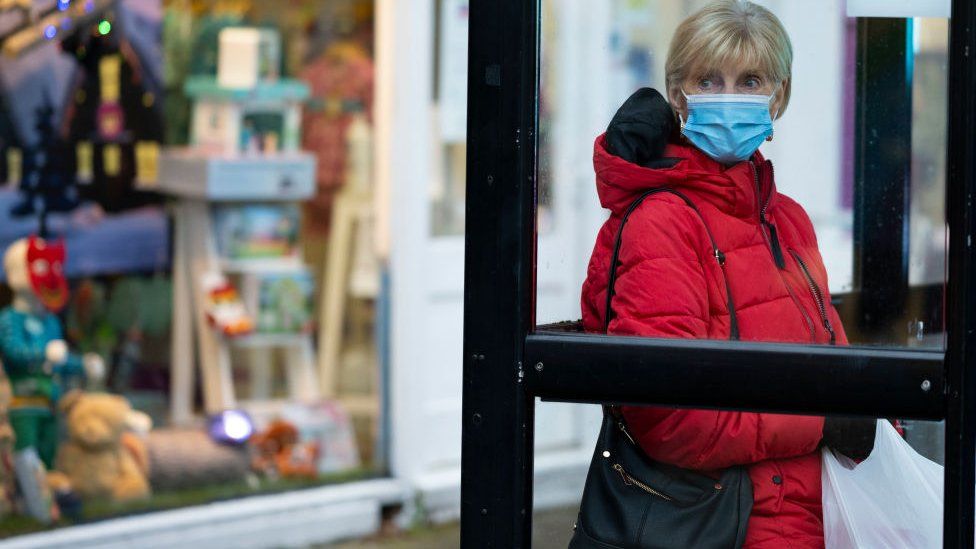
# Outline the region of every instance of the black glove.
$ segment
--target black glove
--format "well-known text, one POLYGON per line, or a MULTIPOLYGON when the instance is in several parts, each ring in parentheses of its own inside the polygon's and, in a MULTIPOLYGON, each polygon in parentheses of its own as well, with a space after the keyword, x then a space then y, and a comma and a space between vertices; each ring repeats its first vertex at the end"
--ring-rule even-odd
POLYGON ((877 420, 868 418, 828 417, 824 421, 822 445, 828 447, 856 461, 862 461, 869 456, 874 446, 877 420))
POLYGON ((675 136, 675 131, 678 127, 674 111, 661 94, 652 88, 641 88, 632 94, 617 111, 607 128, 606 135, 606 144, 608 152, 631 163, 652 168, 669 167, 675 164, 674 160, 661 158, 666 144, 675 136))

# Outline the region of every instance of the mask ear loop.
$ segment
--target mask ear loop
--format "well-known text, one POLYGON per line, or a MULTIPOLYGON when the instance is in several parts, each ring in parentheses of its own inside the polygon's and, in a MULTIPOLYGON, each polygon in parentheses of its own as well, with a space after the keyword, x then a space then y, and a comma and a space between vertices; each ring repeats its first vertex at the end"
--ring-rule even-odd
POLYGON ((685 100, 685 108, 686 114, 684 118, 681 115, 676 109, 676 114, 679 120, 680 124, 680 132, 682 135, 686 124, 687 113, 689 109, 688 95, 681 88, 681 93, 685 100))

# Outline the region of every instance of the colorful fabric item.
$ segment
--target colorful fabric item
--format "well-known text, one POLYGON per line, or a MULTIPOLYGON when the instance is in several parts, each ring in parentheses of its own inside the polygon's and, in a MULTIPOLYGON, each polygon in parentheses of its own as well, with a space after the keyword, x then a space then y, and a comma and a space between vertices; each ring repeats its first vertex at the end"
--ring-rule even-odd
POLYGON ((363 48, 348 42, 340 42, 330 46, 325 52, 302 69, 299 77, 310 86, 312 98, 303 110, 302 131, 302 147, 316 156, 317 166, 316 176, 317 190, 316 195, 306 203, 305 229, 315 235, 325 235, 329 232, 333 198, 345 181, 347 156, 346 151, 346 135, 352 119, 350 108, 359 109, 368 114, 372 112, 374 73, 373 61, 363 48))
POLYGON ((75 375, 83 375, 84 370, 80 356, 70 353, 65 363, 53 366, 51 372, 45 372, 46 352, 47 342, 63 339, 63 335, 60 320, 53 314, 33 315, 9 307, 0 311, 0 359, 12 385, 14 397, 43 397, 53 404, 60 397, 60 390, 52 375, 70 376, 75 375))
POLYGON ((15 452, 33 447, 48 470, 52 470, 58 444, 59 434, 57 419, 52 410, 48 409, 12 409, 10 413, 10 422, 15 434, 15 452))
MULTIPOLYGON (((602 332, 608 272, 614 239, 624 211, 639 194, 653 187, 668 186, 683 192, 696 204, 724 254, 741 340, 830 344, 847 344, 839 316, 830 304, 826 274, 810 219, 797 203, 776 191, 771 164, 758 154, 727 169, 700 151, 689 146, 668 145, 663 156, 678 159, 673 168, 651 169, 631 164, 606 152, 603 135, 595 143, 594 161, 600 202, 612 214, 599 231, 582 291, 582 315, 587 332, 602 332)), ((634 436, 651 458, 690 469, 716 471, 737 464, 748 465, 755 499, 745 546, 750 549, 823 547, 820 456, 815 452, 822 438, 823 418, 758 413, 649 407, 621 408, 634 436)), ((645 201, 632 214, 624 231, 618 266, 609 332, 618 335, 728 340, 730 330, 724 278, 700 218, 678 198, 664 192, 645 201)))

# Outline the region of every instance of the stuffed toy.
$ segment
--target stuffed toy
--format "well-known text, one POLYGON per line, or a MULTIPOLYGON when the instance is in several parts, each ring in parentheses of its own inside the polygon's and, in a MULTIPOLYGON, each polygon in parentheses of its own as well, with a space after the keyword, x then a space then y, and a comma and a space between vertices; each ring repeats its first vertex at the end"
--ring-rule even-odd
POLYGON ((16 503, 16 480, 14 468, 14 433, 9 421, 9 411, 12 398, 12 390, 8 379, 0 367, 0 518, 14 511, 16 503))
POLYGON ((49 243, 36 236, 17 240, 4 252, 3 265, 6 280, 13 292, 13 303, 0 311, 0 360, 12 386, 13 395, 9 415, 16 437, 15 448, 17 452, 33 447, 48 469, 53 464, 58 435, 54 409, 62 391, 62 384, 73 378, 101 379, 104 374, 104 361, 96 354, 78 355, 69 351, 57 313, 68 302, 68 288, 63 269, 65 252, 63 242, 49 243))
POLYGON ((59 406, 66 419, 67 439, 60 447, 57 459, 57 470, 66 476, 74 492, 83 499, 109 499, 115 501, 129 501, 150 496, 148 478, 148 455, 143 437, 151 427, 151 420, 147 415, 133 410, 127 400, 120 396, 103 393, 84 393, 72 390, 61 401, 59 406))
POLYGON ((270 477, 303 478, 315 478, 318 474, 316 465, 319 453, 317 445, 313 443, 301 442, 297 428, 289 422, 279 419, 271 422, 266 429, 255 435, 250 441, 256 451, 252 464, 253 469, 258 472, 270 477))

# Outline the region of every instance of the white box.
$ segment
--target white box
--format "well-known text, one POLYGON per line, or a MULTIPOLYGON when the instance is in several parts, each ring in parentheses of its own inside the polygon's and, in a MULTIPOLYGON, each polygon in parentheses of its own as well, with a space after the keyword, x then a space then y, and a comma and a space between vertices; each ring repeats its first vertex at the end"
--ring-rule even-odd
POLYGON ((275 30, 246 27, 228 27, 219 32, 218 69, 217 80, 220 86, 231 88, 252 88, 262 81, 274 81, 279 77, 280 49, 280 37, 275 30))

